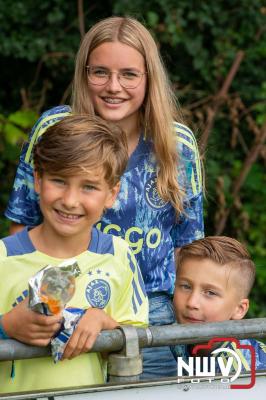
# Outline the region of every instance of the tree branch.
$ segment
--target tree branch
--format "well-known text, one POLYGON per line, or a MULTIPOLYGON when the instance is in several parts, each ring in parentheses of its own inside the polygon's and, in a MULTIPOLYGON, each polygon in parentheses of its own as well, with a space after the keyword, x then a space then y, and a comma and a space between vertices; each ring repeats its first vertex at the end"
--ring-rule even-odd
POLYGON ((207 121, 205 129, 202 134, 200 141, 200 147, 202 154, 205 151, 210 133, 213 126, 216 115, 228 92, 230 86, 234 78, 245 55, 244 51, 241 50, 237 52, 235 59, 221 88, 216 96, 215 94, 213 107, 209 107, 207 110, 207 121))
MULTIPOLYGON (((232 196, 234 200, 237 198, 241 188, 252 166, 256 160, 263 146, 266 139, 266 122, 261 129, 261 134, 256 137, 253 145, 244 162, 243 167, 239 175, 233 183, 232 186, 233 188, 232 192, 232 196)), ((223 232, 228 218, 232 208, 234 204, 234 201, 231 206, 227 208, 227 209, 220 221, 217 225, 215 235, 219 235, 223 232)))
POLYGON ((79 29, 81 38, 82 40, 85 34, 85 31, 84 16, 83 0, 78 0, 78 13, 79 29))

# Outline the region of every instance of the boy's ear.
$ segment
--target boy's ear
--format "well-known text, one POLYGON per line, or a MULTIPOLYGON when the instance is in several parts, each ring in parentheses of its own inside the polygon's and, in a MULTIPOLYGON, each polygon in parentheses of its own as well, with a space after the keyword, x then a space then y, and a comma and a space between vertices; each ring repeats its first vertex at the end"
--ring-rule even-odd
POLYGON ((241 299, 237 306, 236 307, 232 315, 231 319, 234 320, 239 320, 243 318, 246 314, 249 308, 249 299, 241 299))
POLYGON ((39 173, 38 173, 35 169, 33 174, 34 176, 34 186, 35 192, 39 194, 40 192, 40 185, 41 177, 39 173))
POLYGON ((105 208, 111 208, 114 202, 115 201, 120 189, 120 182, 118 182, 115 186, 110 189, 105 204, 105 208))

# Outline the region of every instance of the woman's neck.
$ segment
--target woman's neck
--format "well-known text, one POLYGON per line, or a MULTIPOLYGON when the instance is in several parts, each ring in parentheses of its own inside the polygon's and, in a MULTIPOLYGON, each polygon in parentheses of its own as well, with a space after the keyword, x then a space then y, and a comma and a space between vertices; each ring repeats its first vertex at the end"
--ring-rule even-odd
POLYGON ((128 137, 127 141, 128 145, 128 155, 131 156, 131 155, 135 150, 138 144, 140 135, 140 133, 139 131, 136 135, 128 137))
POLYGON ((128 154, 129 156, 133 153, 137 146, 139 141, 141 129, 141 127, 139 119, 138 119, 134 121, 134 123, 129 124, 128 121, 124 125, 122 121, 118 124, 121 128, 126 133, 128 148, 128 154))

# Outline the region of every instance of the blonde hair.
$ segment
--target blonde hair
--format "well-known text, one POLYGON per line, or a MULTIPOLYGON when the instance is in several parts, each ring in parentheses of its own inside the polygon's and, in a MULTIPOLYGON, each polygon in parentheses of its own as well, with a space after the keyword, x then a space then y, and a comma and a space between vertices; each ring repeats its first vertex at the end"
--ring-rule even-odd
POLYGON ((85 66, 87 65, 90 54, 98 46, 106 42, 120 42, 129 46, 135 49, 143 56, 145 63, 147 75, 147 91, 144 102, 140 110, 140 115, 142 124, 146 137, 152 140, 155 154, 158 165, 157 176, 157 188, 162 200, 171 202, 176 211, 177 216, 183 211, 183 198, 184 194, 180 188, 177 179, 177 169, 178 155, 176 149, 176 138, 173 121, 181 122, 181 117, 177 107, 175 97, 171 89, 165 69, 155 42, 148 30, 139 22, 133 18, 129 17, 110 17, 99 22, 90 29, 85 36, 82 42, 76 58, 76 65, 73 86, 72 108, 74 113, 86 113, 91 115, 95 114, 92 102, 89 97, 87 76, 85 66))
POLYGON ((105 179, 110 188, 114 187, 119 181, 126 168, 128 157, 128 152, 126 136, 124 132, 118 127, 95 116, 81 115, 75 115, 66 117, 48 128, 41 137, 40 141, 35 146, 33 155, 35 170, 41 175, 45 172, 53 174, 57 173, 66 176, 70 176, 99 168, 103 170, 105 179))
POLYGON ((181 248, 178 256, 177 267, 177 273, 185 261, 191 258, 197 259, 199 260, 208 259, 222 266, 226 265, 231 267, 237 274, 238 290, 242 290, 242 294, 245 298, 248 296, 255 280, 255 266, 245 246, 235 239, 224 236, 210 236, 195 241, 181 248))

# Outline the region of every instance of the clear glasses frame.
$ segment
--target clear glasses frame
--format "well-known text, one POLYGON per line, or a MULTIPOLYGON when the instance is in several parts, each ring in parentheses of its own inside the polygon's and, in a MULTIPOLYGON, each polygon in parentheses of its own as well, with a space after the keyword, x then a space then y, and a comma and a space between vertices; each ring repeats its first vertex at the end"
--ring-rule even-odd
POLYGON ((129 73, 128 71, 122 72, 124 71, 113 71, 106 69, 102 68, 106 72, 106 76, 98 77, 93 77, 91 73, 91 72, 96 70, 97 68, 98 70, 101 68, 92 66, 86 65, 86 70, 89 82, 93 85, 99 86, 103 86, 105 85, 110 81, 112 74, 117 74, 117 78, 121 86, 126 89, 133 89, 137 88, 140 84, 142 80, 143 76, 147 74, 147 72, 134 71, 135 76, 137 80, 136 82, 132 82, 132 77, 130 78, 126 78, 123 74, 129 73), (96 82, 95 78, 96 79, 100 80, 96 82))

